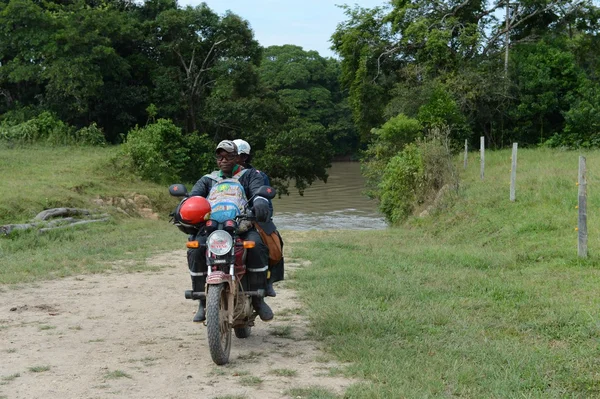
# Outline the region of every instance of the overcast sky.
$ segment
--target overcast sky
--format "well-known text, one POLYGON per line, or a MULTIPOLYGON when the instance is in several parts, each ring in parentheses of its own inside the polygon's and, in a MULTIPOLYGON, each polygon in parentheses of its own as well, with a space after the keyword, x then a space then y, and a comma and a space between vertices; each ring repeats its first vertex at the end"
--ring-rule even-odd
MULTIPOLYGON (((328 41, 336 28, 338 23, 346 20, 344 13, 336 4, 358 4, 362 7, 369 8, 382 5, 387 2, 383 0, 286 0, 282 1, 272 0, 204 0, 211 9, 219 14, 223 14, 226 10, 230 10, 236 14, 249 21, 256 38, 262 46, 293 44, 301 46, 306 50, 317 50, 321 56, 333 58, 334 54, 329 48, 332 44, 328 41)), ((178 0, 181 6, 191 5, 195 6, 201 3, 201 0, 178 0)))

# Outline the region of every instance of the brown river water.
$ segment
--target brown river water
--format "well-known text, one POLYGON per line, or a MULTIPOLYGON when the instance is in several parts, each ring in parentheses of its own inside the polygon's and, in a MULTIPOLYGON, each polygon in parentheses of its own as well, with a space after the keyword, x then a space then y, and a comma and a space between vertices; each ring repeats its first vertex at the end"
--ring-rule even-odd
POLYGON ((334 162, 328 171, 329 177, 326 184, 319 180, 305 190, 304 196, 300 196, 294 187, 290 187, 290 195, 273 199, 274 213, 274 221, 279 230, 343 229, 383 229, 387 227, 384 217, 378 212, 376 201, 370 199, 364 194, 365 184, 364 179, 360 173, 360 162, 334 162))

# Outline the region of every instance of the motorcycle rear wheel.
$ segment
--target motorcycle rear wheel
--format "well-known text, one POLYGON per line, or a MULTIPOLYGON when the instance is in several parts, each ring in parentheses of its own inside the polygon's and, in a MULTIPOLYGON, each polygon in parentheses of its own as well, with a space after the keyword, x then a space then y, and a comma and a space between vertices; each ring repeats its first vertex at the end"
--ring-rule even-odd
POLYGON ((234 328, 235 335, 236 337, 241 339, 248 338, 251 334, 251 327, 241 327, 237 328, 234 328))
POLYGON ((224 288, 224 284, 209 285, 208 290, 206 309, 206 318, 207 334, 210 353, 213 360, 217 365, 223 365, 228 363, 230 353, 232 337, 231 328, 229 325, 227 315, 227 292, 224 288))

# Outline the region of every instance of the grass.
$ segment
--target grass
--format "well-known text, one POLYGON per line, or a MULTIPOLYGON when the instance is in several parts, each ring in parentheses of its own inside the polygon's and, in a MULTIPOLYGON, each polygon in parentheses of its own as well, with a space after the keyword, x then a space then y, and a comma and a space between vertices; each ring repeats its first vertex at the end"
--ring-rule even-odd
POLYGON ((169 197, 166 187, 141 181, 112 165, 110 160, 118 153, 118 147, 112 146, 104 148, 94 147, 54 147, 32 146, 10 149, 4 148, 0 145, 0 188, 3 197, 0 203, 0 224, 25 222, 44 209, 59 207, 91 207, 90 200, 97 197, 104 198, 124 197, 129 193, 140 193, 148 196, 156 210, 168 213, 172 208, 173 200, 169 197))
POLYGON ((57 326, 45 325, 40 325, 39 328, 40 331, 55 329, 56 327, 57 326))
POLYGON ((240 378, 239 383, 244 386, 257 386, 261 384, 262 384, 263 380, 261 378, 254 376, 244 376, 240 378))
POLYGON ((1 380, 0 385, 3 385, 14 380, 19 377, 20 377, 20 373, 15 373, 10 375, 1 377, 1 380))
POLYGON ((154 253, 181 248, 186 237, 167 221, 169 211, 173 209, 178 201, 168 195, 167 187, 141 182, 129 176, 119 175, 108 163, 108 159, 116 153, 117 148, 52 148, 34 147, 25 149, 0 149, 0 190, 3 194, 0 200, 0 225, 27 222, 42 210, 55 207, 81 207, 94 210, 93 198, 129 197, 133 192, 149 196, 154 211, 160 214, 162 220, 154 220, 126 217, 112 206, 100 209, 112 215, 109 223, 97 223, 64 229, 53 230, 41 235, 34 231, 15 231, 9 236, 0 236, 0 256, 2 263, 0 270, 0 284, 13 284, 87 273, 98 273, 115 268, 115 261, 126 261, 126 270, 149 269, 143 262, 154 253))
POLYGON ((270 372, 274 375, 284 377, 293 377, 297 376, 298 372, 296 370, 288 369, 275 369, 270 372))
POLYGON ((280 338, 292 338, 292 327, 287 325, 285 326, 277 326, 273 327, 269 330, 269 334, 280 338))
POLYGON ((51 367, 49 366, 32 366, 34 367, 29 367, 28 370, 32 372, 37 373, 49 371, 51 367))
POLYGON ((303 315, 304 313, 303 309, 299 308, 286 308, 279 311, 278 312, 278 317, 285 316, 299 315, 303 315))
MULTIPOLYGON (((577 152, 539 149, 520 149, 518 161, 517 202, 509 202, 510 151, 487 151, 485 181, 479 179, 479 164, 472 153, 453 204, 434 212, 431 217, 411 219, 406 225, 381 231, 311 232, 286 241, 293 246, 294 258, 311 260, 312 266, 295 269, 293 287, 299 289, 313 330, 311 335, 321 339, 328 355, 344 364, 344 374, 365 381, 351 386, 343 396, 349 398, 443 397, 494 398, 577 398, 600 397, 600 262, 600 189, 600 152, 588 152, 588 259, 577 258, 577 152)), ((0 284, 13 284, 86 273, 99 273, 113 268, 116 260, 126 261, 125 271, 148 268, 143 261, 156 252, 181 248, 185 236, 166 222, 168 212, 174 205, 165 188, 117 175, 105 163, 116 149, 36 149, 0 151, 0 224, 26 221, 45 208, 59 206, 89 206, 92 197, 121 197, 132 191, 148 195, 163 220, 157 221, 122 217, 111 208, 112 222, 53 232, 43 235, 23 231, 0 239, 0 284)), ((292 389, 290 396, 304 398, 335 398, 339 397, 319 387, 292 389)), ((280 327, 270 330, 273 335, 290 338, 293 330, 280 327)), ((239 379, 249 384, 260 384, 258 377, 244 376, 239 379)))
POLYGON ((588 152, 588 225, 590 258, 577 259, 577 186, 578 153, 544 150, 519 150, 516 203, 509 202, 510 151, 486 153, 486 174, 484 182, 479 179, 479 165, 473 161, 463 177, 461 189, 454 205, 428 218, 410 220, 406 226, 375 232, 323 232, 314 240, 294 245, 294 256, 311 260, 314 266, 297 270, 297 279, 315 332, 338 359, 351 364, 348 369, 351 375, 369 381, 351 387, 346 394, 348 398, 421 397, 560 398, 599 397, 600 333, 600 234, 600 191, 593 189, 600 181, 600 152, 588 152))
POLYGON ((131 379, 132 377, 128 374, 125 372, 121 370, 115 370, 113 371, 108 372, 104 375, 104 379, 113 379, 126 378, 131 379))

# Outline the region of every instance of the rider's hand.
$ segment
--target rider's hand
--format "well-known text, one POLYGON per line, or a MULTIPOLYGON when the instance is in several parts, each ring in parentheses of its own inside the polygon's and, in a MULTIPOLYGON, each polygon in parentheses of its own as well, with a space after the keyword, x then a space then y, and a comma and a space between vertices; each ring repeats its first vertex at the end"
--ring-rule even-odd
POLYGON ((260 222, 266 222, 269 217, 269 205, 267 199, 260 197, 256 197, 253 202, 253 211, 257 221, 260 222))

